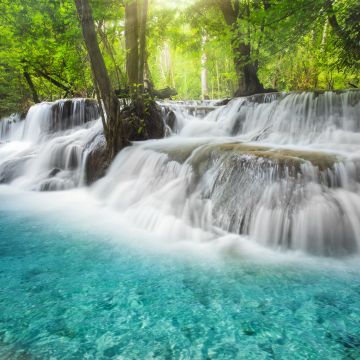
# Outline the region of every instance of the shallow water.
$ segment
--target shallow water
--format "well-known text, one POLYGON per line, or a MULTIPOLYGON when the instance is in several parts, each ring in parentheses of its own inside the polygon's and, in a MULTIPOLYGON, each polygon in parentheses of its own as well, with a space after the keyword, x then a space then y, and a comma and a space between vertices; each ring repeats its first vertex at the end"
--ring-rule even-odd
MULTIPOLYGON (((218 256, 210 256, 211 249, 195 254, 159 247, 150 251, 145 246, 138 246, 142 234, 132 232, 119 223, 116 235, 107 223, 100 223, 105 228, 91 226, 91 216, 78 204, 82 201, 73 194, 72 213, 65 214, 48 194, 32 194, 30 200, 23 194, 13 194, 8 188, 0 192, 0 359, 288 359, 358 359, 360 355, 360 273, 357 259, 326 259, 302 257, 281 261, 281 255, 275 255, 280 261, 260 261, 254 256, 233 256, 231 247, 218 256), (80 225, 88 218, 87 231, 80 225)), ((62 207, 69 208, 65 200, 62 207)), ((60 192, 57 203, 63 197, 60 192)))

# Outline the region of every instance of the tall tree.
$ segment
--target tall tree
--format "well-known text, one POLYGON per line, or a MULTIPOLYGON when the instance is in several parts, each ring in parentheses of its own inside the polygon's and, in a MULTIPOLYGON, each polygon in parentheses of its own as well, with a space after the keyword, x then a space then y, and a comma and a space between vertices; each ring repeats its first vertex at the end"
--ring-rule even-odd
POLYGON ((92 12, 88 0, 75 0, 76 7, 81 23, 84 40, 88 53, 94 78, 95 86, 98 89, 101 100, 105 110, 106 118, 103 117, 104 132, 106 137, 108 149, 111 157, 114 157, 117 152, 125 145, 127 144, 122 127, 122 123, 120 113, 120 104, 113 88, 106 68, 105 63, 98 44, 92 12))
POLYGON ((205 34, 203 34, 202 39, 202 46, 201 65, 201 79, 202 97, 205 101, 209 98, 208 87, 208 79, 207 60, 207 56, 205 48, 207 38, 205 34))
POLYGON ((147 53, 147 49, 146 36, 147 28, 148 6, 148 0, 140 0, 141 7, 140 8, 140 19, 139 42, 139 71, 138 80, 141 85, 142 86, 144 82, 144 77, 146 69, 147 53))
POLYGON ((38 103, 40 102, 38 94, 34 84, 32 80, 32 78, 30 74, 27 70, 28 69, 24 69, 24 76, 31 92, 34 103, 38 103))
POLYGON ((252 58, 252 52, 249 29, 244 29, 239 25, 243 19, 249 18, 251 9, 249 2, 242 4, 241 5, 240 0, 215 0, 223 15, 225 21, 231 31, 231 40, 234 58, 235 68, 239 81, 236 95, 243 96, 254 94, 264 91, 264 88, 259 79, 258 74, 258 62, 252 58))
POLYGON ((147 56, 146 43, 146 34, 148 5, 148 0, 131 0, 125 3, 125 38, 127 55, 126 64, 129 88, 132 94, 136 94, 142 91, 143 87, 145 66, 147 56))
POLYGON ((125 39, 127 56, 126 57, 126 66, 128 81, 129 88, 131 93, 136 93, 139 80, 139 30, 138 7, 138 0, 132 0, 125 3, 125 39))

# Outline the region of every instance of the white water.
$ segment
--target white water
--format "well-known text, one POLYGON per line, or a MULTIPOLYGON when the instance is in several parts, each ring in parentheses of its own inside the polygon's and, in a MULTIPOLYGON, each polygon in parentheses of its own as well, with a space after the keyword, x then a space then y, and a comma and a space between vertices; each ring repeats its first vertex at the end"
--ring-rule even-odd
POLYGON ((85 99, 75 99, 71 101, 61 100, 54 103, 44 103, 33 106, 29 111, 24 121, 14 116, 2 120, 0 126, 0 182, 11 183, 22 188, 30 190, 63 190, 82 185, 83 181, 83 169, 87 146, 102 130, 101 125, 97 119, 98 115, 96 107, 92 106, 85 107, 85 99))
MULTIPOLYGON (((168 138, 135 144, 118 155, 105 177, 93 185, 88 192, 103 205, 115 209, 122 221, 172 242, 187 240, 200 243, 225 239, 232 234, 238 234, 257 244, 275 249, 296 250, 319 255, 338 256, 358 253, 360 246, 360 92, 316 94, 312 93, 281 95, 275 94, 235 100, 207 114, 206 107, 214 108, 214 103, 166 104, 164 111, 173 110, 172 130, 168 138), (246 143, 246 148, 233 144, 246 143)), ((46 125, 49 121, 51 104, 43 104, 31 109, 25 121, 0 127, 0 174, 0 179, 10 172, 10 179, 5 179, 13 185, 30 190, 61 190, 83 185, 86 155, 94 139, 101 131, 101 121, 72 121, 64 128, 49 129, 46 125)))

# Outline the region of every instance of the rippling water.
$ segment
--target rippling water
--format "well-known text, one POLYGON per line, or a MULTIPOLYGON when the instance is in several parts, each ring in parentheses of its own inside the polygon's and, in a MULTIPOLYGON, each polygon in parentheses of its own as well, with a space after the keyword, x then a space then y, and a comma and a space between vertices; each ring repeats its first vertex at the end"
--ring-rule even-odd
MULTIPOLYGON (((360 355, 360 280, 357 259, 336 260, 301 257, 276 262, 258 260, 255 256, 230 256, 228 251, 223 251, 221 257, 209 256, 206 251, 194 250, 190 252, 160 248, 151 251, 135 245, 141 240, 141 234, 122 229, 121 223, 115 237, 108 227, 84 230, 74 219, 74 215, 59 215, 60 210, 52 208, 51 195, 33 194, 31 201, 26 202, 22 195, 6 194, 7 190, 0 193, 0 359, 286 359, 358 359, 360 355), (36 205, 46 197, 47 205, 42 204, 37 211, 36 205)), ((79 209, 81 223, 88 215, 79 209)))

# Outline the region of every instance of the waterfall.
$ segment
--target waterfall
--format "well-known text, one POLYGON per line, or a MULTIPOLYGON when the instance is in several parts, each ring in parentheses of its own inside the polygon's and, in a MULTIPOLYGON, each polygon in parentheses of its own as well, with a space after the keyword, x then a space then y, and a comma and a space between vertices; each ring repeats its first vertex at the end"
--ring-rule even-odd
POLYGON ((75 99, 71 100, 60 100, 53 103, 41 103, 31 107, 25 119, 21 120, 16 115, 2 120, 0 128, 0 158, 0 183, 10 183, 31 190, 64 190, 82 185, 84 177, 83 172, 87 149, 92 140, 102 132, 97 105, 94 101, 87 99, 75 99))
POLYGON ((11 140, 20 139, 22 135, 22 125, 19 114, 14 114, 9 117, 1 120, 0 123, 0 144, 6 141, 11 140))
MULTIPOLYGON (((337 92, 277 93, 233 99, 226 105, 216 101, 194 102, 160 102, 169 135, 163 139, 135 143, 119 153, 104 177, 93 184, 87 191, 102 204, 115 210, 119 216, 135 226, 171 241, 189 240, 200 242, 214 241, 230 235, 279 251, 297 251, 324 256, 341 256, 358 253, 360 248, 360 91, 337 92)), ((92 149, 103 142, 101 120, 94 120, 98 117, 97 108, 78 100, 68 105, 63 101, 51 104, 40 104, 32 108, 24 122, 15 117, 3 120, 0 126, 0 181, 32 190, 62 190, 85 185, 88 155, 92 149)))

